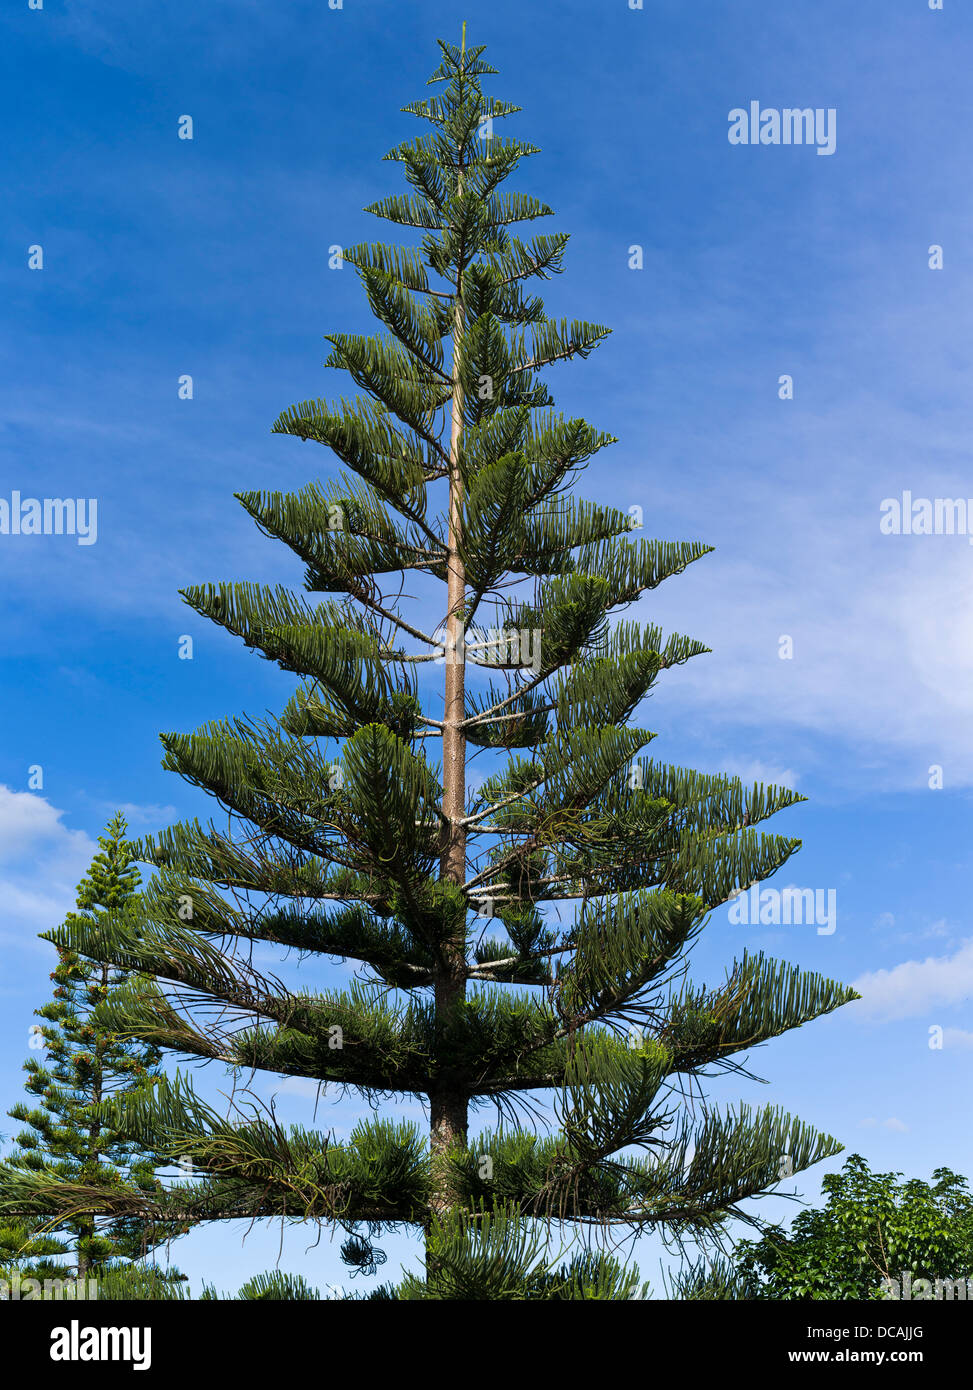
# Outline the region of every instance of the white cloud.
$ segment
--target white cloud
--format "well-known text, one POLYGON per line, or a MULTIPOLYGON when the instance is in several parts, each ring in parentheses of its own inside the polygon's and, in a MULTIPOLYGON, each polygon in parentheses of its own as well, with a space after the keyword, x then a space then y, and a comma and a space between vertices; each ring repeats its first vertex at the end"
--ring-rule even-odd
POLYGON ((891 1131, 904 1133, 908 1131, 908 1126, 902 1121, 894 1116, 882 1121, 878 1121, 875 1117, 870 1117, 860 1121, 860 1127, 869 1128, 883 1127, 891 1131))
POLYGON ((933 939, 939 940, 946 949, 952 946, 957 939, 947 919, 942 917, 920 930, 912 932, 903 932, 898 934, 895 939, 900 942, 907 943, 918 942, 933 939))
POLYGON ((799 774, 790 768, 785 768, 758 760, 750 760, 727 758, 717 760, 711 765, 707 764, 707 771, 720 772, 739 779, 746 785, 757 783, 795 789, 799 774))
MULTIPOLYGON (((705 473, 705 524, 699 514, 699 479, 671 488, 658 529, 669 536, 699 537, 717 549, 644 600, 637 615, 700 639, 714 649, 659 682, 656 698, 663 708, 704 710, 710 734, 746 747, 765 760, 792 759, 796 731, 848 746, 849 756, 832 765, 846 783, 928 789, 929 767, 942 765, 945 789, 973 784, 973 573, 967 536, 885 536, 879 532, 880 502, 909 488, 916 496, 964 498, 973 495, 967 468, 967 430, 957 413, 931 412, 884 387, 874 395, 866 382, 850 391, 837 380, 844 368, 836 360, 829 379, 817 379, 815 398, 791 415, 754 404, 727 441, 720 475, 705 473), (793 660, 780 660, 777 642, 786 634, 794 640, 793 660)), ((882 334, 891 319, 901 328, 902 313, 883 302, 870 305, 869 332, 882 334)), ((841 311, 831 305, 832 331, 848 327, 856 343, 862 328, 841 322, 841 311)), ((896 361, 882 380, 890 384, 907 365, 896 361)), ((935 400, 939 394, 931 378, 923 386, 935 400)), ((802 739, 801 758, 814 757, 802 739)))
POLYGON ((921 1016, 931 1009, 950 1007, 969 999, 973 994, 973 937, 963 942, 952 956, 928 957, 923 961, 908 961, 891 968, 866 973, 854 982, 854 988, 864 997, 850 1006, 860 1020, 880 1022, 921 1016))
POLYGON ((941 918, 933 922, 924 930, 923 935, 929 937, 944 937, 949 935, 949 927, 947 919, 941 918))
POLYGON ((0 864, 23 860, 25 856, 41 853, 79 852, 91 842, 82 831, 70 831, 60 823, 64 813, 53 806, 40 794, 25 791, 19 792, 0 784, 0 864))
POLYGON ((4 918, 0 938, 5 944, 49 949, 36 941, 37 933, 56 927, 75 904, 77 883, 85 873, 98 846, 84 831, 70 829, 61 823, 64 814, 38 793, 19 792, 0 784, 0 899, 4 904, 4 918))

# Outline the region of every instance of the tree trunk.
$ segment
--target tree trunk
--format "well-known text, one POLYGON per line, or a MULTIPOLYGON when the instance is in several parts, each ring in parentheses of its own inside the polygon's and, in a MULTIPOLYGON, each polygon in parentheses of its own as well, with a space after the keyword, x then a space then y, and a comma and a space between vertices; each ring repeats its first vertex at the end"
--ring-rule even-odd
MULTIPOLYGON (((466 739, 461 725, 465 717, 465 666, 463 606, 466 592, 465 570, 459 551, 463 486, 459 463, 463 428, 464 395, 461 376, 464 323, 462 266, 457 272, 452 342, 452 387, 449 459, 449 518, 447 552, 447 601, 444 724, 442 741, 443 757, 443 813, 445 818, 440 878, 461 885, 466 879, 466 786, 465 781, 466 739)), ((432 1210, 442 1215, 455 1203, 447 1174, 437 1159, 467 1142, 469 1094, 450 1077, 448 1067, 436 1079, 430 1096, 432 1176, 432 1210)), ((437 972, 434 995, 438 1037, 448 1036, 450 1023, 466 996, 466 924, 464 916, 451 940, 445 943, 443 964, 437 972)), ((456 187, 462 189, 462 170, 456 187)))

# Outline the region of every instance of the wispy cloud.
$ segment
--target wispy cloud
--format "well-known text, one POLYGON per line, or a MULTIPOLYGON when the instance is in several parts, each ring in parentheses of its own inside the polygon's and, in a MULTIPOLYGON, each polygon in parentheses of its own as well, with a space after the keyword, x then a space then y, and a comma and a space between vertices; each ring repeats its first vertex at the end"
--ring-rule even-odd
POLYGON ((0 934, 3 945, 45 951, 49 948, 36 940, 38 933, 57 926, 75 903, 76 885, 87 869, 98 845, 83 831, 69 829, 62 822, 64 813, 39 794, 17 791, 0 784, 0 896, 4 904, 4 919, 0 934))
POLYGON ((864 1128, 873 1128, 880 1127, 895 1132, 903 1133, 908 1132, 909 1127, 901 1120, 895 1117, 891 1117, 884 1120, 880 1121, 873 1117, 860 1120, 860 1126, 864 1128))
POLYGON ((848 1007, 859 1020, 882 1022, 928 1015, 931 1009, 952 1007, 973 997, 973 938, 969 938, 951 955, 907 961, 892 968, 869 972, 859 977, 852 986, 862 995, 861 999, 848 1007))
POLYGON ((783 767, 758 760, 729 757, 722 759, 718 758, 707 767, 708 771, 725 773, 738 778, 746 785, 759 783, 769 786, 781 786, 795 789, 799 778, 799 773, 789 767, 783 767))

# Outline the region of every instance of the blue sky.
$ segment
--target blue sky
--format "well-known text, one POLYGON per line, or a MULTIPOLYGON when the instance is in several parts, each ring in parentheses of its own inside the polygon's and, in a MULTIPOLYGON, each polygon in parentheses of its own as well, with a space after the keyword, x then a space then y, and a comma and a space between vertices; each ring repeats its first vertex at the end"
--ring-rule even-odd
MULTIPOLYGON (((22 0, 0 20, 7 193, 0 208, 0 287, 6 312, 0 348, 0 495, 98 498, 98 542, 80 547, 71 536, 0 536, 4 658, 0 760, 0 947, 0 1109, 18 1099, 31 1011, 48 996, 49 951, 35 935, 60 921, 109 815, 122 807, 138 834, 208 810, 205 797, 160 768, 158 732, 282 705, 289 681, 184 608, 179 586, 228 578, 300 584, 300 564, 255 529, 231 495, 246 488, 299 488, 331 467, 327 453, 268 432, 285 406, 348 388, 323 368, 325 331, 365 330, 370 321, 353 271, 328 270, 328 248, 389 235, 362 206, 403 186, 382 153, 417 130, 399 107, 425 94, 439 37, 487 44, 495 93, 524 107, 510 129, 542 148, 512 184, 549 202, 571 238, 565 276, 546 285, 547 312, 608 323, 614 334, 593 357, 550 374, 559 407, 619 436, 582 479, 584 496, 644 513, 645 535, 710 542, 716 551, 640 604, 638 616, 704 640, 714 651, 669 676, 647 708, 656 757, 791 784, 810 798, 772 827, 805 840, 778 883, 837 891, 837 931, 733 925, 716 912, 697 953, 696 977, 712 980, 747 946, 858 984, 866 999, 754 1054, 766 1084, 721 1084, 720 1095, 783 1105, 883 1168, 926 1177, 938 1165, 973 1171, 967 1085, 973 964, 967 826, 973 767, 973 558, 966 535, 886 536, 878 528, 883 498, 971 496, 970 197, 965 158, 973 122, 973 22, 956 0, 933 12, 925 0, 790 0, 790 4, 668 0, 493 4, 480 10, 430 0, 263 4, 214 0, 202 7, 22 0), (729 144, 728 112, 758 100, 763 108, 835 108, 837 150, 729 144), (194 660, 177 659, 181 635, 194 636, 194 660), (194 140, 176 138, 182 115, 193 116, 194 140), (193 376, 193 400, 177 398, 180 375, 193 376), (929 246, 943 246, 943 270, 929 269, 929 246), (778 399, 783 374, 794 378, 794 400, 778 399), (33 245, 43 246, 43 270, 27 269, 33 245), (43 767, 43 788, 28 789, 28 768, 43 767), (630 246, 642 247, 643 269, 629 269, 630 246)), ((277 1260, 280 1232, 212 1229, 179 1243, 179 1265, 226 1288, 277 1260)), ((333 1249, 288 1232, 280 1262, 325 1284, 344 1278, 333 1249)), ((314 1102, 297 1083, 276 1085, 282 1119, 309 1123, 314 1102)), ((346 1102, 317 1119, 347 1132, 358 1112, 346 1102)), ((796 1185, 812 1197, 831 1162, 796 1185)), ((658 1280, 653 1247, 645 1248, 643 1273, 658 1280)), ((199 1086, 213 1095, 222 1081, 208 1071, 199 1086)), ((405 1244, 388 1242, 392 1274, 405 1244)))

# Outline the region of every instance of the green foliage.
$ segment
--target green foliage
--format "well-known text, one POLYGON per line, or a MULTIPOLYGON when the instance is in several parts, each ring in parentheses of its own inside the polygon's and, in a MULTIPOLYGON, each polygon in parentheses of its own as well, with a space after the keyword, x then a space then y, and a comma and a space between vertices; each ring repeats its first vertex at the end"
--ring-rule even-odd
POLYGON ((626 1300, 648 1298, 648 1287, 640 1284, 637 1271, 624 1269, 617 1259, 602 1252, 583 1251, 552 1269, 547 1240, 521 1219, 518 1209, 497 1204, 491 1210, 485 1205, 433 1220, 427 1243, 427 1269, 425 1277, 408 1274, 398 1287, 384 1290, 385 1297, 411 1301, 471 1300, 502 1301, 626 1300))
POLYGON ((759 1296, 753 1280, 735 1266, 731 1258, 718 1253, 707 1258, 684 1263, 672 1279, 669 1297, 683 1301, 731 1301, 751 1299, 759 1296))
POLYGON ((238 1300, 253 1301, 315 1301, 320 1299, 320 1293, 309 1285, 302 1276, 285 1274, 279 1271, 275 1271, 255 1276, 243 1285, 237 1295, 238 1300))
POLYGON ((759 1241, 742 1241, 734 1252, 733 1272, 746 1297, 758 1299, 879 1299, 888 1295, 886 1280, 900 1281, 904 1272, 916 1279, 967 1279, 973 1276, 973 1199, 965 1179, 947 1168, 936 1169, 931 1184, 917 1179, 901 1181, 902 1173, 871 1173, 864 1157, 851 1155, 839 1173, 826 1175, 822 1184, 827 1200, 823 1208, 803 1211, 794 1219, 789 1233, 779 1226, 767 1230, 759 1241))

